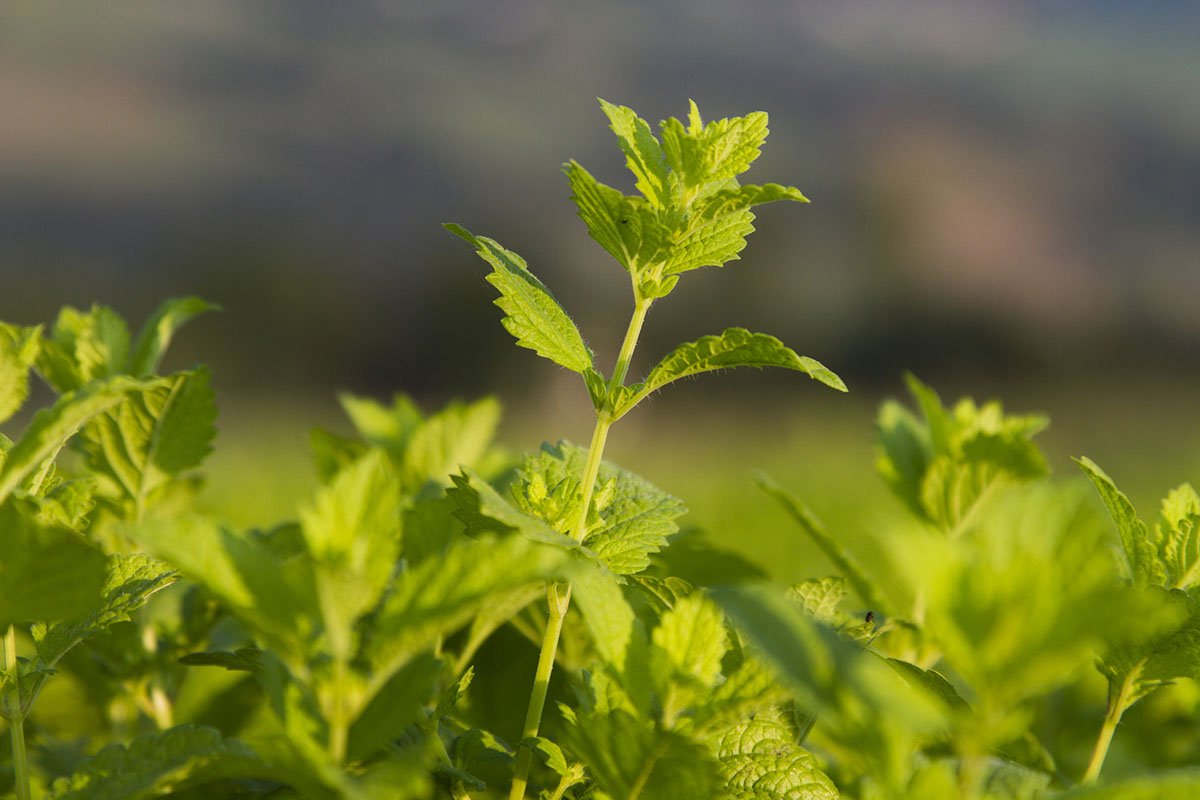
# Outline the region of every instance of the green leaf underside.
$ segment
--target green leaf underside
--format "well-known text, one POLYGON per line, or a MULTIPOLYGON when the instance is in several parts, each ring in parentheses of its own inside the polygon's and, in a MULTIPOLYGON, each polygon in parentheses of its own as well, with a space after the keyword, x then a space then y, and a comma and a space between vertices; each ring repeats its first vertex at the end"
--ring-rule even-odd
POLYGON ((817 620, 828 625, 835 626, 839 623, 838 606, 847 593, 846 579, 842 576, 809 579, 791 586, 788 591, 788 596, 797 602, 817 620))
POLYGON ((585 344, 577 327, 544 284, 529 271, 523 258, 486 237, 477 237, 458 225, 446 224, 446 229, 475 246, 480 257, 494 268, 486 278, 501 295, 494 303, 505 313, 502 324, 516 339, 519 346, 534 350, 538 354, 581 375, 587 368, 594 367, 592 354, 585 344))
POLYGON ((0 471, 0 503, 49 460, 53 458, 62 447, 88 421, 116 406, 130 393, 143 388, 145 384, 123 377, 118 377, 96 383, 78 391, 62 394, 52 407, 37 412, 23 433, 8 452, 0 471))
MULTIPOLYGON (((675 520, 686 512, 683 503, 635 474, 605 461, 599 469, 594 507, 582 541, 610 571, 620 575, 636 574, 649 566, 650 556, 667 545, 667 537, 679 530, 675 520)), ((546 444, 538 454, 527 458, 511 491, 516 505, 524 514, 541 519, 558 532, 568 534, 575 529, 580 514, 579 485, 587 455, 584 449, 566 442, 553 445, 546 444)))
POLYGON ((1160 584, 1167 577, 1156 557, 1154 544, 1151 540, 1148 528, 1138 516, 1128 497, 1118 489, 1113 481, 1094 461, 1084 457, 1076 460, 1081 469, 1090 480, 1103 501, 1117 529, 1126 559, 1125 566, 1128 575, 1138 584, 1160 584))
POLYGON ((304 559, 292 559, 282 562, 266 547, 250 538, 224 529, 211 520, 196 516, 180 516, 171 518, 158 518, 124 529, 125 534, 149 551, 177 568, 186 576, 200 583, 220 599, 282 658, 288 661, 302 658, 316 632, 315 625, 319 615, 311 563, 304 559))
POLYGON ((147 378, 156 372, 162 357, 178 329, 192 319, 206 312, 220 310, 220 306, 207 302, 197 297, 169 298, 145 321, 133 345, 129 360, 128 373, 136 377, 147 378))
POLYGON ((1097 665, 1113 686, 1119 686, 1127 680, 1132 680, 1129 705, 1161 686, 1180 678, 1200 678, 1200 604, 1183 590, 1148 587, 1141 590, 1143 596, 1136 598, 1139 622, 1135 630, 1110 633, 1097 665))
POLYGON ((56 780, 46 796, 47 800, 138 800, 162 796, 173 791, 219 779, 259 777, 272 777, 271 770, 244 744, 236 740, 225 739, 214 729, 186 725, 139 737, 127 746, 116 744, 110 745, 82 763, 72 776, 56 780))
POLYGON ((621 710, 603 714, 589 714, 568 728, 567 737, 573 751, 582 757, 597 785, 611 797, 629 800, 675 800, 679 798, 715 798, 721 785, 718 765, 705 746, 673 731, 659 730, 621 710))
POLYGON ((0 322, 0 423, 6 421, 23 405, 29 394, 29 373, 40 351, 41 337, 41 327, 23 328, 0 322))
POLYGON ((612 131, 617 136, 619 147, 626 156, 626 164, 635 177, 637 189, 650 204, 657 208, 665 208, 671 203, 670 190, 665 155, 662 147, 654 136, 648 124, 630 108, 614 105, 600 98, 600 106, 609 120, 612 131))
POLYGON ((103 632, 116 623, 130 620, 134 611, 144 605, 152 595, 172 584, 179 576, 169 565, 144 554, 112 554, 107 559, 107 576, 103 587, 99 606, 84 618, 34 626, 33 633, 39 659, 52 668, 64 654, 76 644, 103 632))
POLYGON ((105 558, 102 552, 75 532, 65 528, 40 525, 34 520, 32 505, 16 499, 0 505, 0 532, 3 536, 4 557, 0 561, 0 630, 23 622, 68 619, 85 615, 97 604, 105 578, 105 558))
POLYGON ((66 393, 80 389, 90 382, 115 376, 124 373, 129 354, 130 336, 126 323, 116 312, 106 306, 95 305, 86 313, 70 307, 63 308, 55 322, 50 336, 44 342, 38 361, 38 370, 59 393, 66 393))
POLYGON ((564 573, 567 556, 562 550, 542 545, 519 536, 488 538, 451 547, 440 559, 429 559, 400 574, 377 613, 374 633, 368 644, 365 656, 373 682, 378 683, 443 637, 463 626, 487 604, 521 587, 540 583, 564 573))
POLYGON ((648 395, 676 380, 701 373, 736 367, 778 367, 803 372, 818 381, 839 391, 846 391, 845 384, 837 376, 814 359, 800 356, 775 337, 738 328, 730 328, 718 335, 707 336, 695 341, 682 344, 665 357, 653 368, 642 382, 626 388, 617 402, 615 412, 618 418, 648 395))
POLYGON ((764 713, 736 726, 720 737, 716 748, 728 794, 738 800, 836 800, 839 792, 826 774, 820 769, 814 756, 795 743, 793 731, 776 714, 764 713))
POLYGON ((202 368, 151 381, 140 391, 130 392, 123 402, 88 422, 73 444, 84 453, 92 473, 106 477, 120 494, 140 506, 153 491, 184 471, 198 466, 212 449, 217 411, 208 368, 202 368))
POLYGON ((345 661, 350 658, 353 645, 354 629, 359 617, 375 606, 391 578, 401 545, 401 494, 399 481, 391 462, 381 450, 374 449, 338 473, 328 485, 320 490, 312 506, 300 512, 301 528, 314 568, 325 627, 334 656, 345 661))

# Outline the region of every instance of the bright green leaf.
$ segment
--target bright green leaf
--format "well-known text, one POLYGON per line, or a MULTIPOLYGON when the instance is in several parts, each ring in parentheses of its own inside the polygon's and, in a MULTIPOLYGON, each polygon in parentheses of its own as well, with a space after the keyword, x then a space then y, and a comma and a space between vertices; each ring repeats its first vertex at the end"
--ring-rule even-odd
POLYGON ((140 736, 128 745, 110 745, 82 763, 72 776, 55 780, 45 800, 142 800, 216 780, 233 778, 276 777, 271 769, 246 745, 236 740, 223 738, 215 729, 189 726, 180 726, 168 730, 140 736))
POLYGON ((29 395, 29 371, 36 361, 41 345, 41 327, 22 328, 0 322, 0 423, 7 421, 23 404, 29 395))
MULTIPOLYGON (((687 511, 681 502, 633 473, 602 461, 597 480, 597 487, 582 543, 594 552, 608 569, 621 576, 642 572, 649 564, 650 555, 666 546, 668 537, 678 529, 675 520, 687 511)), ((527 458, 511 491, 516 504, 525 514, 545 521, 552 529, 570 536, 577 530, 580 512, 580 484, 587 455, 585 450, 564 441, 555 445, 544 445, 540 453, 527 458)))
POLYGON ((362 458, 339 473, 330 483, 319 491, 313 505, 301 511, 300 518, 303 534, 314 564, 320 604, 333 655, 347 661, 352 653, 353 630, 358 618, 375 606, 392 576, 401 546, 401 494, 398 478, 387 456, 381 450, 371 450, 362 458))
POLYGON ((619 709, 609 713, 585 715, 568 728, 567 741, 572 752, 583 760, 597 786, 612 797, 642 800, 707 800, 720 797, 721 781, 718 765, 706 747, 677 732, 659 730, 619 709))
POLYGON ((45 340, 38 361, 38 369, 50 384, 61 393, 76 391, 92 381, 123 374, 129 357, 130 337, 125 321, 114 311, 106 306, 95 305, 86 313, 70 307, 62 309, 53 327, 50 337, 45 340))
POLYGON ((616 106, 600 98, 601 108, 610 121, 611 128, 617 137, 620 148, 625 155, 628 168, 635 176, 637 188, 650 204, 657 208, 667 208, 671 202, 666 162, 662 147, 652 133, 649 124, 628 107, 616 106))
POLYGON ((138 510, 142 508, 149 497, 171 479, 186 470, 196 467, 212 449, 217 412, 208 369, 201 367, 194 370, 148 381, 143 390, 129 393, 123 402, 88 422, 73 444, 85 454, 92 473, 106 478, 112 492, 130 500, 138 510))
POLYGON ((29 503, 16 498, 0 505, 0 533, 3 537, 3 556, 0 560, 0 630, 23 622, 68 619, 85 615, 98 605, 105 578, 105 558, 103 553, 73 531, 64 528, 40 526, 33 518, 35 508, 29 503))
POLYGON ((131 392, 143 388, 144 384, 122 377, 116 377, 78 391, 61 395, 52 407, 37 412, 21 436, 10 449, 0 469, 0 504, 38 470, 50 462, 67 441, 88 421, 117 405, 131 392))
POLYGON ((719 335, 709 336, 679 346, 659 362, 641 383, 629 387, 633 394, 621 400, 616 409, 616 417, 621 416, 647 396, 676 380, 701 373, 736 367, 779 367, 802 372, 824 384, 840 391, 847 391, 844 383, 833 373, 813 359, 800 356, 776 338, 765 334, 753 333, 741 328, 729 328, 719 335))
POLYGON ((220 310, 219 306, 207 302, 197 297, 170 298, 160 305, 144 324, 136 337, 128 363, 128 374, 140 378, 147 378, 155 374, 161 359, 177 330, 190 320, 203 313, 220 310))
POLYGON ((819 621, 834 627, 840 622, 838 606, 847 593, 846 579, 840 576, 809 579, 791 586, 788 591, 788 596, 799 603, 806 611, 819 621))
POLYGON ((33 635, 39 659, 52 668, 65 653, 78 643, 102 633, 116 623, 130 620, 134 611, 144 605, 152 595, 175 582, 179 574, 166 564, 144 554, 114 554, 107 557, 106 576, 99 603, 86 617, 34 626, 33 635))
POLYGON ((574 323, 544 284, 529 271, 523 258, 486 237, 477 237, 456 224, 446 224, 446 229, 475 246, 479 256, 494 268, 486 278, 501 294, 495 303, 505 314, 502 324, 516 339, 519 346, 528 348, 564 367, 581 374, 589 367, 594 367, 592 354, 574 323))
POLYGON ((401 476, 404 486, 411 491, 419 490, 427 481, 448 486, 451 474, 463 466, 476 467, 482 462, 492 443, 501 413, 500 405, 494 398, 488 397, 469 404, 454 402, 447 405, 424 421, 412 431, 404 451, 401 476))
POLYGON ((1146 525, 1138 516, 1131 502, 1116 486, 1112 480, 1097 464, 1084 456, 1075 461, 1091 481, 1104 503, 1117 529, 1125 556, 1128 573, 1137 584, 1161 585, 1166 579, 1165 571, 1156 557, 1156 546, 1146 525))
POLYGON ((837 789, 829 778, 820 768, 814 756, 796 744, 792 730, 779 716, 768 712, 741 723, 722 735, 717 742, 716 750, 728 795, 737 800, 836 800, 839 796, 837 789))

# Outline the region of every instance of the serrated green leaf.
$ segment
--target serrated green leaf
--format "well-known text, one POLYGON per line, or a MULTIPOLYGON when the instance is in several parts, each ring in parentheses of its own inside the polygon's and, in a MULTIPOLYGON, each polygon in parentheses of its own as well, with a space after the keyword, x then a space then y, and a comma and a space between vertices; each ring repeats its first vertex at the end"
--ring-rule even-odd
POLYGON ((1007 415, 998 401, 978 406, 968 398, 960 399, 951 410, 944 407, 937 393, 909 374, 906 381, 923 415, 921 422, 897 404, 885 403, 879 417, 880 447, 876 464, 882 477, 915 514, 951 536, 959 536, 973 523, 981 504, 1007 484, 1026 482, 1044 476, 1049 470, 1044 456, 1031 439, 1049 424, 1044 415, 1007 415))
MULTIPOLYGON (((643 571, 649 565, 650 555, 666 546, 668 537, 678 529, 675 520, 686 511, 681 501, 662 491, 636 474, 602 461, 597 480, 598 487, 585 529, 583 544, 592 550, 608 569, 619 575, 630 575, 643 571)), ((580 483, 586 459, 586 451, 566 441, 554 445, 544 444, 541 453, 527 458, 512 489, 514 501, 524 514, 543 520, 554 530, 568 536, 576 530, 580 513, 580 483)))
POLYGON ((128 374, 140 378, 148 378, 156 372, 162 357, 178 329, 195 317, 210 311, 219 311, 221 307, 196 297, 170 298, 163 302, 145 322, 137 335, 128 362, 128 374))
POLYGON ((67 306, 62 309, 53 327, 50 337, 45 340, 37 362, 39 371, 58 392, 65 393, 80 389, 90 382, 122 374, 128 361, 130 341, 129 331, 124 320, 115 311, 105 306, 95 305, 86 313, 67 306))
POLYGON ((217 412, 208 369, 201 367, 194 370, 148 381, 140 391, 130 392, 122 403, 90 420, 82 429, 74 444, 85 456, 93 474, 107 479, 109 491, 132 502, 135 509, 141 509, 152 494, 183 471, 196 467, 212 449, 217 412))
POLYGON ((833 537, 806 504, 765 475, 761 475, 756 478, 757 485, 768 494, 776 499, 809 536, 835 567, 841 572, 858 595, 869 608, 882 610, 888 607, 880 589, 867 575, 854 556, 837 541, 833 537))
POLYGON ((456 224, 447 224, 445 228, 474 246, 479 256, 494 268, 486 279, 501 293, 495 304, 505 313, 502 324, 516 339, 519 346, 534 350, 538 354, 568 369, 581 374, 589 367, 594 368, 593 357, 575 324, 544 284, 529 271, 524 259, 486 237, 477 237, 456 224))
POLYGON ((441 559, 427 560, 401 573, 377 614, 372 638, 366 645, 365 661, 370 665, 371 686, 378 685, 403 665, 432 645, 440 637, 447 636, 464 625, 483 607, 497 597, 522 586, 537 584, 562 572, 568 556, 561 550, 538 544, 522 537, 507 537, 500 539, 490 538, 467 542, 449 549, 441 559))
POLYGON ((837 626, 839 619, 838 606, 847 593, 846 579, 840 576, 809 579, 791 586, 788 590, 788 596, 799 604, 817 620, 828 625, 837 626))
POLYGON ((577 724, 569 725, 566 738, 572 752, 583 760, 597 786, 611 797, 644 800, 706 800, 719 797, 722 783, 716 761, 705 746, 677 732, 659 730, 621 710, 608 713, 582 715, 577 724))
POLYGON ((837 789, 827 775, 822 771, 813 755, 795 743, 793 731, 777 714, 763 713, 734 727, 719 738, 716 747, 727 794, 737 800, 836 800, 839 796, 837 789))
POLYGON ((640 647, 644 648, 646 635, 613 575, 596 568, 580 568, 575 570, 572 593, 576 603, 583 615, 585 625, 601 658, 622 673, 629 664, 630 650, 640 647))
POLYGON ((1165 571, 1156 557, 1156 548, 1148 528, 1138 516, 1131 502, 1116 486, 1110 477, 1094 462, 1086 457, 1081 457, 1075 461, 1090 480, 1103 501, 1117 529, 1126 559, 1125 565, 1128 575, 1138 584, 1162 584, 1166 578, 1165 571))
POLYGON ((824 384, 840 391, 847 391, 844 383, 833 373, 813 359, 800 356, 775 337, 738 328, 730 328, 718 335, 708 336, 678 346, 655 366, 641 383, 629 387, 631 393, 620 400, 615 409, 616 419, 626 413, 647 396, 673 381, 696 374, 737 367, 779 367, 802 372, 824 384))
POLYGON ((0 561, 0 630, 25 622, 67 619, 87 614, 98 604, 105 579, 105 558, 103 553, 70 529, 40 526, 34 518, 35 506, 19 499, 11 499, 0 505, 0 531, 3 535, 4 556, 0 561))
POLYGON ((714 598, 741 631, 746 633, 792 689, 801 705, 817 713, 828 711, 843 724, 861 724, 867 727, 858 731, 861 736, 868 730, 893 725, 901 725, 911 730, 928 730, 941 724, 944 714, 922 693, 916 692, 874 655, 815 622, 782 593, 760 586, 737 586, 712 589, 714 598))
POLYGON ((952 712, 968 712, 971 708, 955 688, 945 677, 935 670, 922 668, 918 666, 896 658, 885 658, 886 662, 912 685, 927 692, 931 696, 939 700, 952 712))
POLYGON ((635 177, 637 189, 650 204, 657 208, 667 208, 671 202, 665 157, 662 147, 652 133, 649 124, 628 107, 614 105, 600 98, 600 106, 609 120, 612 131, 616 134, 620 148, 625 155, 628 168, 635 177))
POLYGON ((512 775, 513 755, 507 745, 492 733, 484 730, 473 728, 456 737, 453 744, 452 755, 455 767, 463 773, 472 777, 478 782, 478 788, 482 789, 488 786, 499 787, 508 783, 512 775))
POLYGON ((431 654, 425 654, 410 662, 394 674, 380 689, 352 723, 348 736, 347 755, 350 762, 362 761, 374 755, 390 741, 400 736, 406 727, 423 717, 424 705, 433 693, 441 668, 441 661, 431 654))
POLYGON ((670 667, 673 679, 706 691, 714 685, 721 672, 721 661, 729 647, 723 614, 703 593, 694 592, 679 601, 672 609, 663 614, 652 635, 653 644, 662 653, 670 667))
POLYGON ((424 421, 412 431, 405 448, 402 462, 401 475, 404 487, 415 492, 428 482, 449 486, 451 474, 463 466, 475 467, 481 462, 491 446, 501 414, 500 403, 494 398, 488 397, 469 404, 456 402, 450 403, 424 421))
POLYGON ((1104 645, 1097 666, 1115 688, 1130 681, 1127 697, 1127 707, 1159 687, 1180 678, 1200 678, 1200 604, 1184 591, 1177 589, 1166 590, 1159 587, 1138 587, 1124 598, 1126 619, 1116 620, 1106 628, 1104 645))
POLYGON ((638 275, 644 268, 661 260, 664 249, 669 243, 669 232, 663 224, 653 206, 641 198, 625 196, 617 190, 599 182, 578 163, 571 161, 564 167, 580 217, 587 226, 591 237, 616 259, 630 275, 638 275))
POLYGON ((169 518, 157 518, 122 530, 127 536, 204 586, 220 599, 282 658, 293 664, 303 662, 317 632, 316 623, 320 618, 311 561, 302 557, 280 561, 269 549, 249 538, 227 531, 206 517, 178 516, 169 518))
POLYGON ((585 550, 580 543, 569 536, 553 529, 542 520, 524 513, 516 508, 476 474, 465 469, 462 474, 452 477, 453 487, 447 490, 447 495, 455 504, 454 516, 464 524, 468 536, 476 537, 492 533, 500 534, 517 533, 529 540, 567 550, 585 550))
POLYGON ((72 776, 56 780, 46 796, 46 800, 143 800, 219 779, 261 777, 275 777, 272 770, 246 745, 236 740, 224 738, 214 729, 186 725, 138 737, 127 746, 116 744, 107 746, 93 757, 84 761, 72 776))
MULTIPOLYGON (((144 388, 145 384, 122 377, 117 377, 60 396, 51 408, 38 411, 15 444, 10 448, 0 469, 0 504, 28 478, 40 469, 50 462, 67 441, 87 422, 117 405, 131 392, 144 388)), ((35 493, 41 486, 34 486, 35 493)))
POLYGON ((23 328, 0 322, 0 423, 6 421, 23 405, 29 394, 29 372, 36 360, 41 347, 41 327, 23 328))
POLYGON ((369 446, 361 442, 351 440, 323 429, 318 428, 310 431, 309 442, 310 450, 319 480, 324 483, 333 478, 337 473, 363 456, 369 446))
POLYGON ((34 626, 33 635, 39 659, 51 668, 76 644, 103 632, 116 623, 130 620, 132 613, 145 604, 152 595, 177 581, 178 573, 168 565, 145 554, 114 554, 107 557, 105 581, 101 590, 100 603, 86 617, 34 626))
POLYGON ((348 660, 352 653, 354 627, 359 617, 375 606, 392 576, 401 546, 401 494, 399 480, 387 456, 381 450, 373 450, 336 475, 330 484, 319 491, 313 505, 301 511, 300 520, 308 551, 314 562, 319 601, 333 654, 337 659, 348 660))
POLYGON ((698 224, 693 224, 685 235, 671 247, 663 269, 666 275, 677 275, 696 269, 708 266, 722 267, 731 261, 738 260, 740 252, 747 246, 746 238, 755 230, 753 224, 754 214, 748 210, 738 210, 698 224))
POLYGON ((1191 484, 1184 484, 1170 492, 1162 501, 1157 533, 1159 556, 1167 574, 1167 581, 1171 587, 1186 590, 1200 582, 1200 498, 1191 484))
POLYGON ((423 417, 415 402, 407 395, 400 393, 395 394, 390 408, 368 398, 342 393, 339 397, 339 402, 361 438, 368 443, 381 447, 400 458, 407 448, 409 438, 423 421, 423 417))
POLYGON ((555 773, 561 776, 566 777, 572 773, 561 748, 551 740, 541 737, 530 737, 522 740, 521 745, 528 748, 541 757, 542 762, 555 773))

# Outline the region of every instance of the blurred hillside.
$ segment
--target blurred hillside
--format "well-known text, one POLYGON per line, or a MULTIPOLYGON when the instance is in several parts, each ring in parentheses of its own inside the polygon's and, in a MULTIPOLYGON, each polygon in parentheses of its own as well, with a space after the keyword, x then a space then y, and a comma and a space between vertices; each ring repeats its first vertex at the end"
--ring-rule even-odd
POLYGON ((708 118, 767 110, 773 133, 751 177, 798 184, 813 200, 811 207, 767 207, 741 263, 693 276, 649 322, 643 359, 677 342, 737 323, 773 333, 861 384, 894 380, 903 367, 928 373, 1038 376, 1195 369, 1200 337, 1200 47, 1200 6, 1191 3, 805 2, 691 3, 675 0, 556 3, 551 0, 460 0, 440 3, 207 0, 203 3, 5 5, 0 19, 0 318, 27 323, 49 320, 60 305, 105 302, 136 319, 168 294, 195 293, 224 304, 226 313, 178 343, 183 356, 212 362, 223 386, 264 391, 311 385, 444 396, 496 389, 502 376, 538 396, 549 371, 503 335, 475 257, 439 227, 457 219, 521 252, 576 317, 607 365, 628 312, 627 283, 575 219, 559 164, 574 157, 603 179, 632 191, 594 98, 628 104, 652 120, 684 113, 692 96, 708 118))

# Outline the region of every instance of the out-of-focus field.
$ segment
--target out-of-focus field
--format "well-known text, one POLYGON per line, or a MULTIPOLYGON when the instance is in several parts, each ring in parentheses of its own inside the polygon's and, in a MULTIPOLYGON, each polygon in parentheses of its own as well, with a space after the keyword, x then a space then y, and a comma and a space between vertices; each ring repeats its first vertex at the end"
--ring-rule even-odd
MULTIPOLYGON (((874 419, 882 396, 903 397, 901 380, 886 394, 864 390, 836 396, 801 378, 783 394, 746 392, 761 375, 711 377, 662 394, 615 426, 605 456, 682 498, 691 510, 684 523, 704 529, 714 543, 744 555, 777 580, 788 582, 829 571, 828 565, 781 508, 753 483, 759 470, 799 496, 868 564, 886 557, 886 532, 897 505, 874 472, 874 419), (732 382, 740 392, 718 385, 732 382)), ((1039 438, 1057 478, 1080 480, 1071 457, 1087 455, 1102 465, 1130 496, 1145 519, 1157 514, 1157 503, 1169 487, 1200 479, 1200 386, 1189 383, 1148 382, 1116 373, 1086 382, 998 385, 986 392, 978 385, 933 383, 948 403, 969 390, 981 401, 997 395, 1011 412, 1047 412, 1052 424, 1039 438)), ((204 505, 238 526, 265 525, 291 517, 316 485, 307 450, 307 431, 317 424, 348 432, 333 394, 303 401, 246 397, 224 397, 217 449, 208 463, 204 505)), ((585 444, 591 428, 590 408, 570 400, 523 415, 512 398, 504 398, 507 409, 498 440, 515 455, 561 437, 585 444)))

